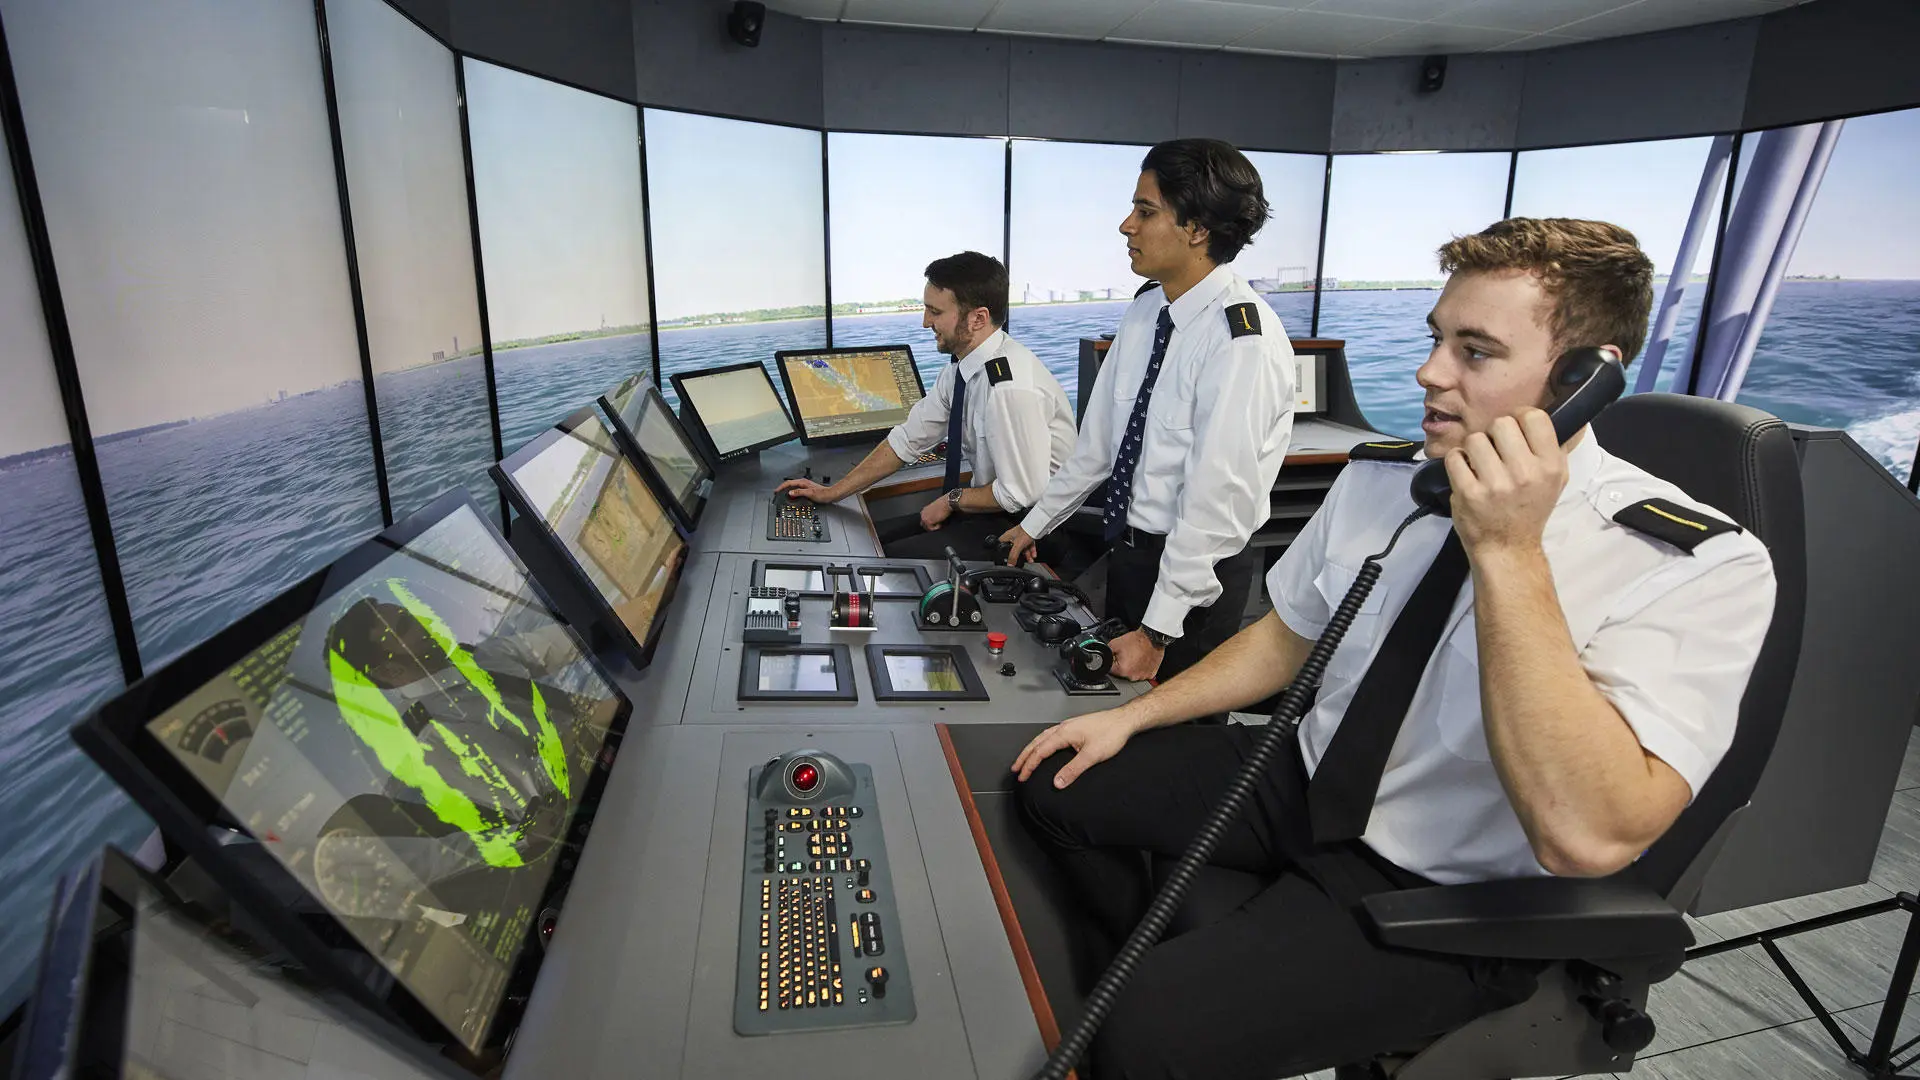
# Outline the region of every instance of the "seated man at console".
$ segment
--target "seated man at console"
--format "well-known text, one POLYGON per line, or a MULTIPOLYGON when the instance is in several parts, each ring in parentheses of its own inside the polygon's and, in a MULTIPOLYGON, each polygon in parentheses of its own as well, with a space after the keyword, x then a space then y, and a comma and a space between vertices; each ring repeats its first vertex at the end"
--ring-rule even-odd
POLYGON ((1031 351, 1004 332, 1008 301, 1008 273, 998 260, 970 250, 934 261, 926 269, 924 326, 933 331, 939 351, 952 357, 929 393, 870 455, 837 483, 826 487, 809 479, 788 479, 776 491, 822 503, 835 502, 863 491, 946 440, 947 452, 942 493, 900 527, 880 529, 886 554, 903 558, 940 558, 948 545, 970 560, 981 557, 982 541, 1013 527, 1071 452, 1076 434, 1073 410, 1057 379, 1031 351), (959 484, 962 455, 972 464, 970 487, 959 484))
MULTIPOLYGON (((1672 825, 1730 746, 1742 695, 1773 613, 1773 566, 1763 544, 1667 483, 1606 452, 1587 428, 1562 447, 1542 406, 1553 361, 1568 348, 1596 344, 1627 362, 1644 343, 1654 268, 1627 231, 1594 221, 1510 219, 1443 246, 1439 262, 1451 276, 1428 318, 1434 347, 1414 377, 1425 390, 1424 455, 1446 461, 1453 518, 1425 517, 1406 528, 1322 678, 1314 705, 1216 851, 1214 863, 1275 877, 1268 889, 1221 921, 1161 943, 1148 954, 1093 1046, 1096 1079, 1187 1076, 1268 1080, 1402 1049, 1529 995, 1538 967, 1382 948, 1369 941, 1352 909, 1362 895, 1403 888, 1545 875, 1604 876, 1627 867, 1672 825)), ((1150 899, 1139 852, 1179 855, 1255 741, 1248 727, 1168 726, 1266 698, 1291 680, 1359 572, 1413 509, 1408 484, 1420 443, 1354 453, 1315 517, 1266 578, 1275 609, 1190 670, 1122 708, 1072 719, 1037 736, 1014 761, 1026 818, 1115 943, 1131 931, 1150 899)))

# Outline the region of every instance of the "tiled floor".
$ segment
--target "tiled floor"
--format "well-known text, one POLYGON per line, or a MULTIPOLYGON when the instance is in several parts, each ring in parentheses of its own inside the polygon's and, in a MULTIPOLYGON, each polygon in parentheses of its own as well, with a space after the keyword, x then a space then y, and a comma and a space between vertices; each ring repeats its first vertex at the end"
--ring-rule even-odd
MULTIPOLYGON (((1653 990, 1648 1010, 1659 1028, 1657 1040, 1627 1076, 1656 1080, 1821 1080, 1862 1078, 1867 1074, 1849 1065, 1817 1019, 1759 946, 1694 962, 1653 990)), ((1906 930, 1906 915, 1896 912, 1804 934, 1779 945, 1859 1050, 1866 1051, 1876 1026, 1892 968, 1906 930)), ((1920 891, 1920 732, 1910 737, 1896 793, 1869 883, 1828 893, 1690 920, 1700 942, 1721 940, 1886 898, 1898 891, 1920 891)), ((1920 1035, 1920 994, 1906 1008, 1894 1046, 1920 1035)), ((1316 1073, 1310 1080, 1331 1080, 1332 1072, 1316 1073)))

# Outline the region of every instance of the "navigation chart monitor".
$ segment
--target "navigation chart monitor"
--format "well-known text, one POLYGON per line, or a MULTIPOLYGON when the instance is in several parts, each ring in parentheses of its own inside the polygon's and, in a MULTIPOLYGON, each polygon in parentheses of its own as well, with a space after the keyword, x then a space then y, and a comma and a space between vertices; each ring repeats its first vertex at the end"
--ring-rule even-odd
POLYGON ((857 441, 878 431, 885 431, 904 421, 912 406, 926 394, 909 345, 892 345, 852 348, 777 352, 776 358, 789 401, 802 428, 802 443, 821 445, 857 441))
POLYGON ((456 1054, 496 1056, 518 1019, 541 956, 534 929, 567 882, 631 707, 541 593, 515 555, 465 493, 454 492, 377 536, 132 687, 76 726, 75 739, 298 963, 456 1054))
POLYGON ((461 1076, 429 1046, 334 994, 315 988, 243 929, 249 918, 215 890, 197 889, 191 905, 117 849, 109 847, 60 881, 23 1031, 16 1043, 14 1080, 243 1080, 291 1076, 350 1076, 394 1080, 461 1076))
POLYGON ((699 371, 675 373, 670 377, 686 414, 691 414, 690 426, 703 431, 717 459, 725 460, 785 442, 798 434, 763 365, 756 361, 699 371))
POLYGON ((553 553, 589 588, 599 622, 640 667, 647 663, 663 622, 660 617, 672 595, 687 548, 682 535, 629 458, 620 451, 609 428, 592 407, 577 411, 493 468, 494 477, 522 519, 541 529, 553 553))
POLYGON ((615 434, 646 467, 682 528, 691 531, 696 527, 711 489, 712 472, 704 457, 647 375, 635 374, 600 398, 600 404, 612 419, 615 434))

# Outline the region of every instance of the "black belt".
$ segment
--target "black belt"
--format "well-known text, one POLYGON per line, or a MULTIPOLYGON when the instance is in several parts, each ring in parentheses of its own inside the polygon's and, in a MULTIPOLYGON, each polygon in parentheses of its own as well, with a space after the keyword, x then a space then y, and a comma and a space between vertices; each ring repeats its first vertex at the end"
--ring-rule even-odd
POLYGON ((1112 548, 1126 547, 1156 551, 1163 550, 1167 538, 1165 534, 1152 533, 1129 525, 1110 543, 1112 548))

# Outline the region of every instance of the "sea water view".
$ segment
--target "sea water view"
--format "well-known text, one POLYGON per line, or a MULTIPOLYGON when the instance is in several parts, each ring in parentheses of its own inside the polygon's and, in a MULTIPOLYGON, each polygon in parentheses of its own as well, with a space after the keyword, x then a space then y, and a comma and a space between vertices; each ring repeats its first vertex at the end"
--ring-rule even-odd
MULTIPOLYGON (((318 568, 380 527, 363 391, 356 382, 225 415, 101 442, 99 458, 144 663, 149 672, 318 568)), ((70 724, 122 685, 71 457, 44 453, 0 463, 0 497, 11 511, 0 523, 0 542, 16 561, 0 587, 0 638, 13 662, 0 672, 0 738, 10 751, 0 766, 0 818, 16 823, 0 844, 0 985, 12 985, 0 1008, 22 1001, 56 874, 105 842, 136 845, 151 827, 69 741, 70 724)), ((1904 480, 1920 431, 1920 281, 1793 281, 1783 285, 1740 399, 1791 421, 1845 428, 1871 454, 1904 480)), ((491 459, 481 358, 472 356, 376 378, 395 512, 404 514, 449 488, 465 488, 491 514, 499 504, 485 471, 491 459)), ((1320 336, 1344 339, 1358 398, 1371 424, 1389 434, 1417 433, 1421 395, 1412 375, 1429 348, 1424 320, 1435 290, 1333 291, 1324 296, 1320 336)), ((506 452, 652 361, 649 335, 638 334, 505 349, 494 358, 506 452)), ((662 374, 686 370, 754 360, 770 362, 775 350, 823 345, 823 322, 804 320, 661 330, 662 374)), ((1035 351, 1076 398, 1078 339, 1113 331, 1126 301, 1016 306, 1008 330, 1035 351)), ((834 317, 835 345, 908 342, 929 383, 944 360, 913 313, 834 317)), ((1308 336, 1312 296, 1288 292, 1268 297, 1290 336, 1308 336)), ((1703 288, 1690 287, 1666 368, 1691 339, 1703 288)))

